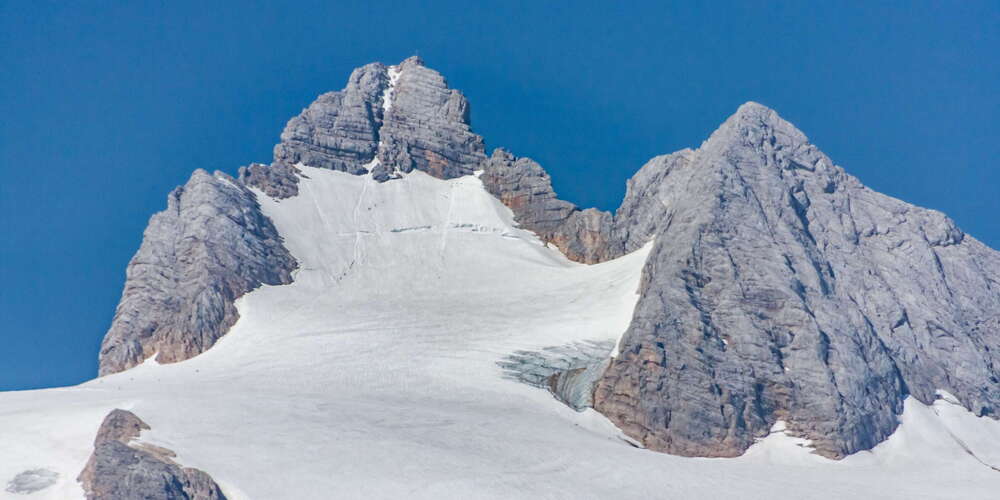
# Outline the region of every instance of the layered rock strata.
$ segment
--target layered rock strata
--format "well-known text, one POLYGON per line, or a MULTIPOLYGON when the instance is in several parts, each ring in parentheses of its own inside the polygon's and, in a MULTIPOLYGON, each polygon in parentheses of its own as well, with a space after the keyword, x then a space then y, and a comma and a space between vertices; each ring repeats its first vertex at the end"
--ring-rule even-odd
POLYGON ((169 195, 166 209, 151 218, 139 250, 128 265, 124 290, 111 326, 101 345, 99 362, 101 375, 122 371, 138 364, 155 354, 157 361, 164 363, 180 361, 199 354, 213 345, 239 317, 233 301, 262 284, 277 285, 291 283, 291 273, 298 265, 284 246, 272 222, 261 213, 255 194, 238 181, 223 173, 210 174, 199 168, 184 186, 176 189, 169 195))

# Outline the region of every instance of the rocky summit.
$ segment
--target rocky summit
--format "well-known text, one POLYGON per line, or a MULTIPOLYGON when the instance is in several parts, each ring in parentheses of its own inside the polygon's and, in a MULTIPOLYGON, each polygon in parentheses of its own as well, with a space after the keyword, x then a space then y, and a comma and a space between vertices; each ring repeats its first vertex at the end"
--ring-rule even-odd
POLYGON ((652 158, 628 182, 624 201, 615 212, 581 208, 558 197, 543 166, 500 147, 487 156, 483 140, 471 129, 470 104, 438 74, 414 56, 396 65, 373 63, 354 70, 343 90, 323 94, 287 123, 270 164, 251 163, 234 176, 197 170, 149 222, 100 353, 100 377, 77 388, 6 398, 0 428, 36 429, 62 421, 70 445, 0 463, 10 491, 60 494, 82 488, 87 498, 279 498, 483 496, 501 498, 579 496, 643 498, 720 473, 727 479, 677 491, 764 498, 871 496, 893 498, 943 494, 958 486, 929 480, 944 467, 968 498, 985 498, 1000 485, 1000 421, 1000 254, 962 231, 947 216, 872 191, 821 152, 803 133, 761 103, 745 103, 698 147, 652 158), (15 420, 44 410, 45 400, 73 410, 62 420, 15 420), (150 426, 122 407, 133 408, 155 425, 148 441, 136 441, 150 426), (796 482, 777 489, 759 477, 796 477, 796 482), (168 444, 198 469, 180 467, 168 448, 150 443, 168 444), (510 479, 515 470, 533 470, 539 480, 510 479), (680 457, 740 457, 732 460, 696 461, 680 457))

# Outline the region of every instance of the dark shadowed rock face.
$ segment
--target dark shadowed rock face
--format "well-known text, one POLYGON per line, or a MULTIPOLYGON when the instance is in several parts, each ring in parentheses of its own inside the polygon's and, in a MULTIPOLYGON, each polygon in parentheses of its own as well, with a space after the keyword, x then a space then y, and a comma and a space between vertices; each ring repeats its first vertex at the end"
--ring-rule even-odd
POLYGON ((153 446, 129 443, 140 436, 141 430, 148 430, 149 426, 132 413, 124 410, 115 409, 105 418, 95 440, 94 451, 78 478, 89 500, 225 500, 225 496, 209 475, 197 469, 181 467, 173 461, 174 452, 153 446))
POLYGON ((612 239, 612 214, 594 209, 580 210, 572 203, 558 199, 551 185, 551 179, 541 166, 527 158, 517 158, 506 150, 498 149, 480 166, 483 171, 480 177, 486 190, 511 209, 519 225, 536 233, 544 242, 553 244, 569 258, 578 262, 597 263, 621 255, 621 245, 612 239))
POLYGON ((223 173, 212 175, 197 169, 187 184, 170 193, 167 209, 151 217, 139 250, 128 265, 126 284, 111 327, 103 341, 100 354, 100 371, 101 375, 117 372, 134 366, 156 353, 159 362, 175 362, 195 356, 212 346, 239 317, 234 304, 235 299, 263 284, 277 285, 291 283, 291 271, 296 268, 296 262, 284 247, 271 221, 261 213, 254 194, 239 182, 223 173))
POLYGON ((594 406, 648 448, 682 455, 731 456, 740 454, 778 420, 786 420, 791 431, 813 440, 819 453, 833 458, 875 446, 895 429, 903 398, 910 393, 926 404, 935 400, 935 390, 948 390, 977 415, 995 415, 1000 403, 1000 330, 996 327, 1000 301, 1000 255, 958 230, 946 216, 871 191, 836 166, 799 131, 763 106, 748 102, 697 150, 652 160, 629 185, 629 195, 619 213, 617 230, 631 250, 655 233, 656 242, 644 268, 641 296, 619 354, 597 385, 594 406), (650 213, 647 205, 661 205, 658 220, 633 215, 650 213))

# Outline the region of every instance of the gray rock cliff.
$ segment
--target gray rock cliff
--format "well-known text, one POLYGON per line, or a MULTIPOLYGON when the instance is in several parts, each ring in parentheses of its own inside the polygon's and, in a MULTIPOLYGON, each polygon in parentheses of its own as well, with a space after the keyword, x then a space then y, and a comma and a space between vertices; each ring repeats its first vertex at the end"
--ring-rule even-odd
POLYGON ((544 242, 553 244, 571 260, 587 263, 596 263, 621 255, 622 247, 613 235, 613 220, 610 213, 592 209, 581 210, 572 203, 558 199, 552 187, 549 175, 535 162, 527 158, 517 158, 506 150, 498 149, 480 167, 483 171, 480 177, 486 189, 509 208, 520 226, 536 233, 544 242))
POLYGON ((737 456, 779 420, 786 421, 790 431, 813 441, 818 452, 833 458, 870 448, 892 434, 907 394, 929 404, 938 390, 947 390, 978 415, 995 415, 1000 404, 1000 328, 1000 254, 963 233, 946 216, 871 191, 834 164, 796 129, 768 108, 748 102, 698 149, 652 160, 629 184, 629 193, 616 219, 616 232, 630 250, 652 235, 657 240, 644 268, 640 299, 618 355, 596 386, 594 405, 627 433, 650 448, 682 455, 737 456))
POLYGON ((354 70, 344 90, 322 95, 288 123, 274 152, 275 172, 252 165, 246 172, 248 181, 276 198, 294 196, 296 177, 286 169, 299 163, 313 167, 342 171, 358 175, 371 173, 376 180, 387 181, 402 172, 419 170, 444 179, 470 174, 485 157, 483 139, 471 131, 468 101, 460 92, 449 88, 445 79, 437 72, 426 67, 418 57, 412 57, 395 66, 373 63, 354 70))
POLYGON ((116 408, 106 416, 95 439, 94 451, 78 478, 85 491, 88 500, 225 500, 225 496, 219 487, 209 475, 198 469, 181 467, 173 461, 175 455, 172 451, 146 444, 134 443, 142 431, 150 429, 148 425, 131 412, 116 408))
POLYGON ((156 354, 159 362, 168 363, 188 359, 211 347, 238 318, 234 300, 262 284, 277 285, 291 283, 291 273, 298 265, 285 248, 271 221, 261 213, 255 195, 239 182, 223 173, 210 174, 197 169, 186 184, 170 194, 166 209, 151 218, 139 250, 128 265, 125 287, 111 326, 102 343, 99 360, 101 375, 125 370, 156 354))
POLYGON ((418 57, 411 57, 394 68, 389 77, 392 87, 383 100, 383 124, 379 132, 378 169, 374 171, 376 179, 384 179, 395 170, 406 172, 420 170, 436 177, 446 179, 470 174, 485 159, 483 138, 471 132, 469 104, 464 96, 457 90, 449 89, 445 80, 439 73, 426 67, 418 57))

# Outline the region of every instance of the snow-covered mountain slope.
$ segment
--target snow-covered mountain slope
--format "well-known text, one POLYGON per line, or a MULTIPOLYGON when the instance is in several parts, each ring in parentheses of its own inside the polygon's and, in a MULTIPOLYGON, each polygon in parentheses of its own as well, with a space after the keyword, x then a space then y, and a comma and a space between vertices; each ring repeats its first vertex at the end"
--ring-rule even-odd
POLYGON ((1000 489, 1000 459, 1000 422, 972 415, 945 396, 929 407, 909 398, 895 434, 872 450, 835 462, 809 453, 801 441, 776 431, 736 459, 683 458, 636 448, 606 419, 592 410, 577 413, 542 390, 508 378, 501 364, 513 354, 589 341, 613 345, 630 323, 649 246, 595 266, 574 263, 514 224, 512 212, 486 191, 475 175, 442 180, 416 170, 386 183, 341 172, 301 166, 297 196, 277 200, 257 192, 262 212, 269 217, 298 265, 290 285, 260 287, 238 299, 239 321, 210 350, 184 362, 160 365, 151 358, 140 366, 71 388, 0 393, 0 482, 37 468, 59 473, 53 485, 29 494, 2 492, 12 498, 83 499, 83 491, 75 479, 88 459, 100 421, 114 408, 129 409, 152 427, 139 440, 175 451, 179 463, 208 472, 231 499, 424 498, 897 498, 901 499, 994 498, 1000 489))

